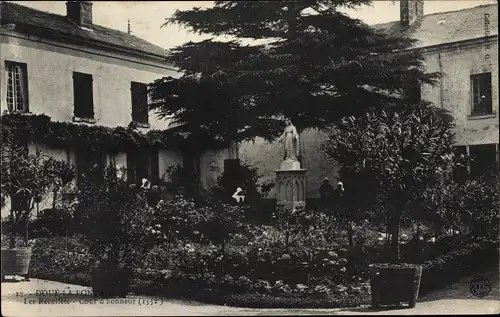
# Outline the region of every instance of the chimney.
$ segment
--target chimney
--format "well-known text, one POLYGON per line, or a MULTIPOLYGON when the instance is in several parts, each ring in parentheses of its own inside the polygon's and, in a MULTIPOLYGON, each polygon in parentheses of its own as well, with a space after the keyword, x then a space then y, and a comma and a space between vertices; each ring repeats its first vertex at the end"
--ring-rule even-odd
POLYGON ((81 27, 92 28, 92 1, 66 1, 67 14, 67 18, 81 27))
POLYGON ((400 0, 400 20, 403 25, 410 25, 417 19, 423 16, 423 10, 424 0, 400 0))

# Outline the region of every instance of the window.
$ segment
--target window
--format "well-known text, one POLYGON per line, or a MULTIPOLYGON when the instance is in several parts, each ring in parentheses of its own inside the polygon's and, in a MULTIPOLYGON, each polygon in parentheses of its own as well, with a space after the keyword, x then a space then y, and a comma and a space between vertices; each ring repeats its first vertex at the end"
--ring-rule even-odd
POLYGON ((485 115, 492 114, 492 99, 491 101, 492 94, 491 77, 491 73, 484 73, 480 74, 471 75, 471 85, 472 91, 471 95, 472 101, 472 115, 485 115))
POLYGON ((159 157, 157 149, 146 150, 140 149, 139 150, 135 150, 127 152, 127 178, 129 181, 129 183, 134 183, 138 186, 142 186, 142 179, 145 178, 153 185, 157 184, 159 178, 159 157))
POLYGON ((78 188, 82 185, 83 181, 86 180, 92 182, 98 181, 103 179, 104 172, 106 161, 104 153, 97 151, 93 151, 84 147, 78 147, 76 150, 76 177, 78 188))
POLYGON ((94 113, 93 90, 93 80, 92 75, 77 72, 73 72, 73 77, 74 103, 74 116, 78 118, 94 119, 94 113))
POLYGON ((142 83, 132 82, 131 85, 132 109, 132 120, 137 123, 148 124, 148 98, 147 85, 142 83))
POLYGON ((469 150, 471 159, 470 166, 471 177, 475 178, 493 175, 498 175, 497 150, 495 144, 484 144, 482 145, 478 145, 470 146, 469 150))
POLYGON ((9 112, 28 112, 28 93, 27 70, 27 64, 21 63, 7 61, 5 62, 7 73, 7 105, 9 112))

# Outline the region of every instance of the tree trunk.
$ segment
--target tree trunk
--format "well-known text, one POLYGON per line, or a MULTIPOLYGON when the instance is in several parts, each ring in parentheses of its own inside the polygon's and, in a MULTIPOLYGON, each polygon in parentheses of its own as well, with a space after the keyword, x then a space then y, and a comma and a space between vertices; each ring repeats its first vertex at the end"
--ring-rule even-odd
POLYGON ((418 221, 417 224, 416 234, 414 246, 415 246, 415 254, 416 258, 420 263, 421 255, 421 251, 420 244, 421 226, 420 221, 418 221))
POLYGON ((15 231, 16 233, 15 226, 14 212, 12 208, 12 200, 11 198, 11 202, 10 219, 10 230, 11 232, 9 242, 9 248, 12 249, 15 247, 15 231))
POLYGON ((391 216, 390 222, 391 240, 391 248, 390 246, 391 255, 390 257, 392 262, 396 263, 399 262, 400 258, 399 242, 400 222, 400 217, 395 215, 396 216, 391 216))
POLYGON ((353 232, 352 223, 351 221, 347 221, 347 230, 348 244, 351 249, 353 246, 353 232))
POLYGON ((285 236, 285 252, 288 253, 289 249, 289 236, 290 236, 289 232, 289 228, 288 224, 286 229, 285 236))
POLYGON ((294 3, 289 3, 288 8, 289 15, 287 21, 288 26, 288 30, 287 34, 288 38, 292 40, 296 38, 297 32, 297 13, 298 15, 297 9, 294 3))
POLYGON ((29 222, 30 221, 26 220, 25 227, 25 247, 28 247, 29 235, 29 222))
POLYGON ((55 188, 53 191, 53 200, 52 204, 53 205, 52 207, 54 211, 56 208, 56 203, 57 191, 55 188))

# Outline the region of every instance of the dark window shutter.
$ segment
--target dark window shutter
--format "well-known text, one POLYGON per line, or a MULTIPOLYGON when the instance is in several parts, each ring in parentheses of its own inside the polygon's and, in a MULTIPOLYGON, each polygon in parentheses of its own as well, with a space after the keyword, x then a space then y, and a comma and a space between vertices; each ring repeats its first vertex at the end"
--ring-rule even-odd
POLYGON ((148 123, 148 104, 147 85, 142 83, 132 82, 131 85, 132 109, 132 120, 136 122, 143 123, 148 123))
POLYGON ((75 72, 73 74, 74 104, 74 116, 82 118, 94 118, 93 88, 93 80, 92 76, 93 75, 75 72))

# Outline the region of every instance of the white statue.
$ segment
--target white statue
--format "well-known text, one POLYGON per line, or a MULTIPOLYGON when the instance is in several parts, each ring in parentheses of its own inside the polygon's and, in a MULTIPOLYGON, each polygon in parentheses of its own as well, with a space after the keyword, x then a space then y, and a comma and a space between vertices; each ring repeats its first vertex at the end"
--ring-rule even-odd
POLYGON ((286 126, 282 135, 278 140, 280 142, 284 140, 285 156, 285 160, 298 161, 299 151, 299 136, 295 127, 292 123, 288 118, 286 121, 286 126))

